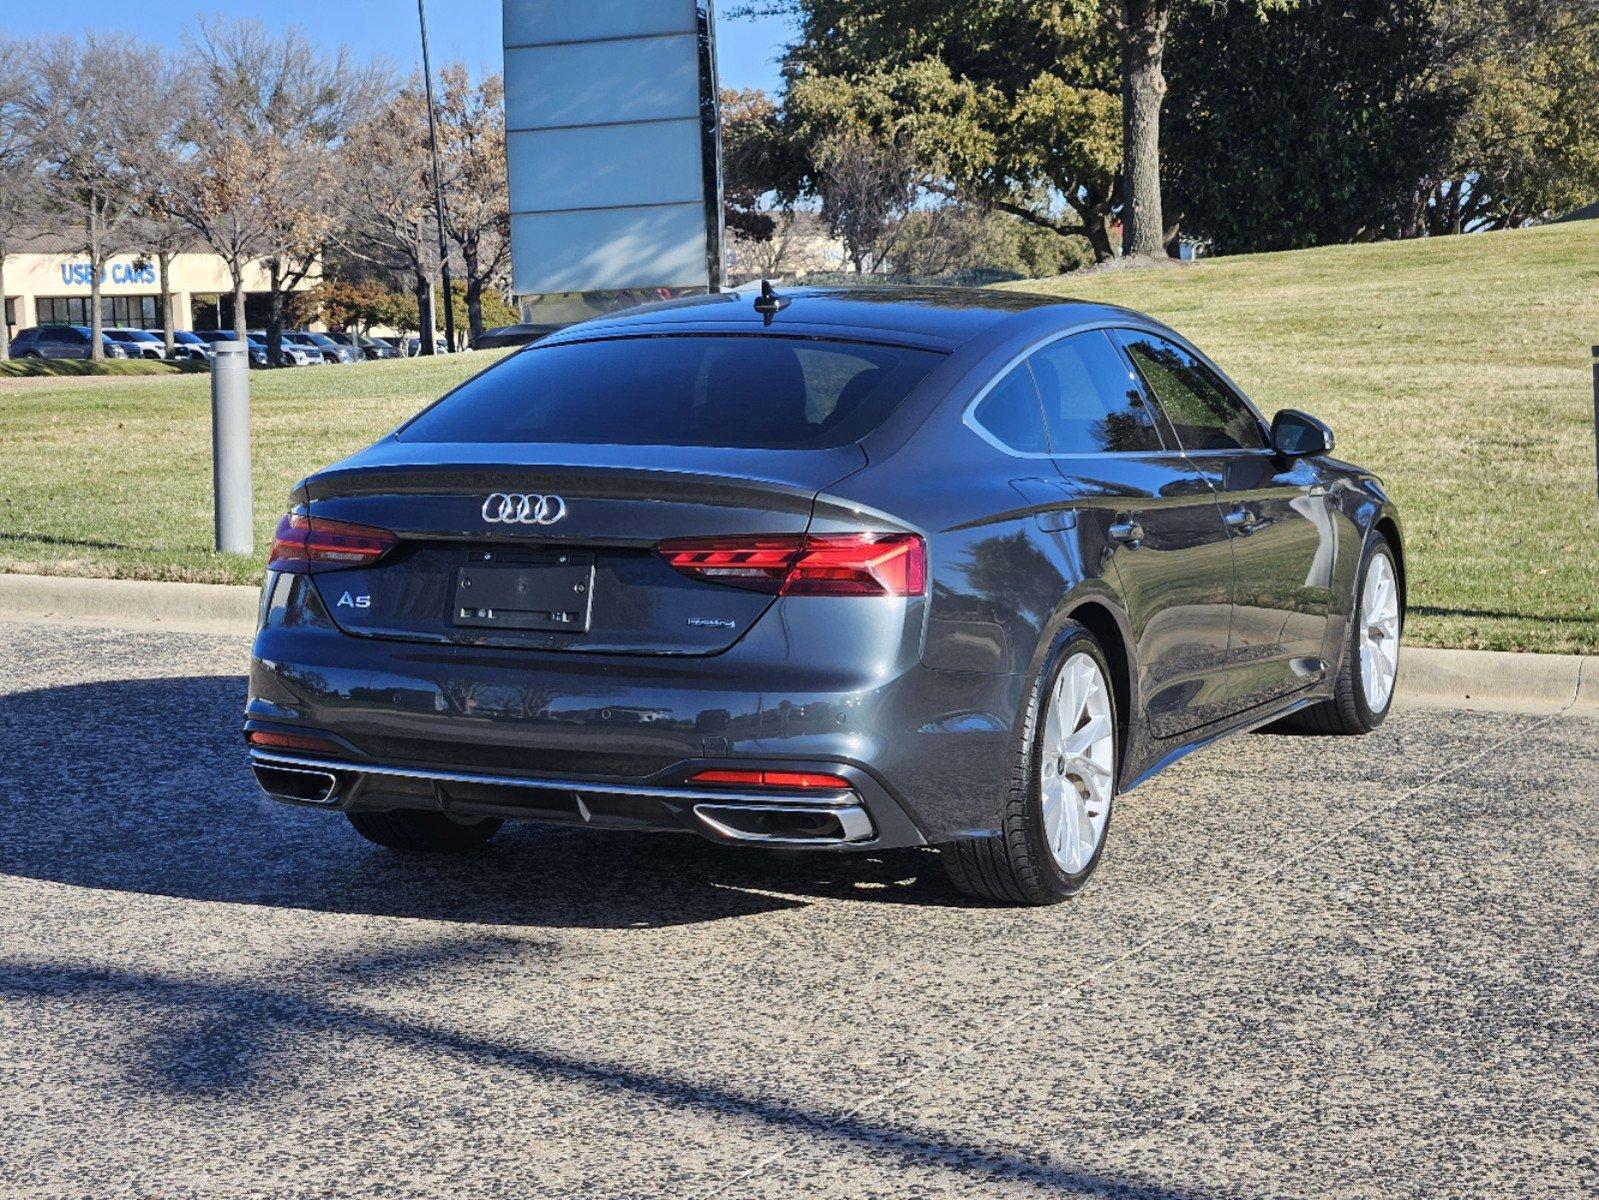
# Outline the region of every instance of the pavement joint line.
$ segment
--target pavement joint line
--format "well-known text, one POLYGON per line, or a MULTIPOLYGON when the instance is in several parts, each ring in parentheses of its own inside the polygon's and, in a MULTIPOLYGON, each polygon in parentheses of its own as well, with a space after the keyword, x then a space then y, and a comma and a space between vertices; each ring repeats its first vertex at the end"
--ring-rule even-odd
MULTIPOLYGON (((1079 994, 1083 988, 1175 937, 1178 933, 1231 902, 1239 900, 1331 844, 1341 840, 1377 818, 1391 813, 1409 800, 1475 764, 1514 741, 1552 725, 1576 706, 1580 692, 1580 676, 1578 692, 1557 712, 1536 719, 1398 795, 1390 803, 1372 809, 1353 822, 1328 832, 1325 836, 1241 886, 1227 890, 1181 920, 1163 928, 1074 982, 1063 994, 1079 994)), ((865 1098, 836 1118, 819 1121, 820 1131, 825 1134, 829 1127, 857 1120, 892 1097, 919 1084, 960 1057, 981 1050, 982 1043, 974 1040, 961 1044, 932 1063, 865 1098)), ((798 1138, 737 1176, 739 1181, 751 1179, 785 1159, 799 1146, 798 1138)), ((1057 998, 1003 1023, 994 1033, 1001 1037, 1026 1019, 1059 1008, 1061 992, 1057 998)), ((719 1190, 700 1193, 707 1200, 720 1195, 719 1190)))

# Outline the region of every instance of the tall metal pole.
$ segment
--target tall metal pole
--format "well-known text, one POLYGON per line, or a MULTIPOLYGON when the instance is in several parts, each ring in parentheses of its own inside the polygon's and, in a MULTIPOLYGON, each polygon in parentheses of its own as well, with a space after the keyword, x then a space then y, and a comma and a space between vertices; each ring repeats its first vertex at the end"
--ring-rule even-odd
POLYGON ((213 445, 215 548, 223 553, 250 554, 253 550, 253 498, 249 404, 248 348, 242 341, 221 341, 214 343, 211 377, 213 445))
MULTIPOLYGON (((418 0, 426 99, 428 111, 429 136, 433 173, 435 206, 443 284, 444 320, 447 350, 453 352, 455 346, 455 332, 453 312, 453 293, 446 236, 443 198, 428 39, 424 0, 418 0)), ((430 340, 432 335, 430 330, 425 336, 430 340)))

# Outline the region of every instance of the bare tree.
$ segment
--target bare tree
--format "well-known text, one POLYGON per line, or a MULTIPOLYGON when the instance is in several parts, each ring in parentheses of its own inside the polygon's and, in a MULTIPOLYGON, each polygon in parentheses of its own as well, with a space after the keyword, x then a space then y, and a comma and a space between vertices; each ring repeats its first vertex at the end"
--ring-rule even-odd
POLYGON ((167 103, 170 68, 160 54, 143 52, 120 35, 114 40, 89 32, 81 40, 61 38, 41 43, 32 61, 31 89, 21 102, 29 115, 43 166, 42 180, 53 208, 72 215, 81 252, 86 256, 90 300, 91 358, 104 360, 101 302, 102 281, 109 258, 127 248, 131 220, 147 190, 152 132, 162 124, 161 108, 167 103), (151 79, 152 62, 158 77, 151 79))
POLYGON ((28 48, 23 42, 0 42, 0 362, 9 358, 10 331, 4 317, 5 263, 15 237, 36 221, 43 201, 38 162, 25 103, 30 87, 27 58, 28 48))
POLYGON ((433 306, 432 281, 439 265, 427 130, 426 98, 419 80, 413 79, 381 110, 355 132, 343 145, 344 174, 349 192, 349 221, 341 235, 345 248, 354 256, 386 268, 398 267, 410 275, 424 345, 429 344, 437 323, 433 306))
POLYGON ((893 251, 899 221, 910 211, 920 193, 922 174, 909 147, 901 141, 880 137, 858 125, 847 126, 821 141, 815 152, 823 219, 832 233, 843 241, 855 272, 876 271, 893 251))
POLYGON ((503 77, 493 73, 474 86, 465 65, 453 62, 441 72, 437 115, 441 162, 440 172, 445 188, 445 231, 463 269, 470 342, 474 346, 484 329, 483 294, 505 271, 510 261, 510 213, 507 172, 503 77))
POLYGON ((264 261, 269 279, 268 351, 271 362, 280 362, 285 300, 315 270, 331 233, 339 222, 344 192, 339 176, 339 146, 352 127, 367 117, 388 89, 388 72, 381 64, 354 65, 345 49, 323 54, 302 31, 291 27, 278 36, 258 21, 203 21, 190 49, 201 96, 184 131, 188 152, 184 182, 177 190, 176 210, 227 263, 234 292, 235 330, 242 340, 246 331, 243 271, 253 261, 264 261))
POLYGON ((786 211, 773 214, 765 214, 771 222, 771 232, 763 239, 732 231, 729 237, 730 273, 735 279, 747 280, 780 278, 788 269, 796 247, 797 223, 793 211, 786 211))

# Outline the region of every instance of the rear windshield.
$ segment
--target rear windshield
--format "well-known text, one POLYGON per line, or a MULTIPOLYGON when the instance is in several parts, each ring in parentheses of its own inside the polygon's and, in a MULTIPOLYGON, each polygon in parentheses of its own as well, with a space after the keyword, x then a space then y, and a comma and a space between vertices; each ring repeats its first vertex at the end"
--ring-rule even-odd
POLYGON ((454 391, 401 430, 400 439, 413 442, 574 443, 800 449, 830 448, 856 441, 872 432, 943 356, 939 353, 905 348, 759 336, 671 336, 604 340, 531 348, 516 354, 454 391))

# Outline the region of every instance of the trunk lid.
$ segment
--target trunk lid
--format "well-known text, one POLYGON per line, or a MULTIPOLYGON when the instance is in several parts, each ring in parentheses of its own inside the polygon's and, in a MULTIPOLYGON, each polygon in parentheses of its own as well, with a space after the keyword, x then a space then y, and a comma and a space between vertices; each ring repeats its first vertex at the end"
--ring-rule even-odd
POLYGON ((314 575, 315 585, 335 623, 350 634, 461 645, 595 653, 712 654, 732 646, 774 602, 773 596, 686 577, 666 564, 654 550, 659 541, 675 538, 806 532, 817 494, 867 462, 858 444, 819 450, 590 445, 416 444, 388 440, 307 480, 300 493, 311 516, 390 530, 400 543, 373 566, 314 575))

